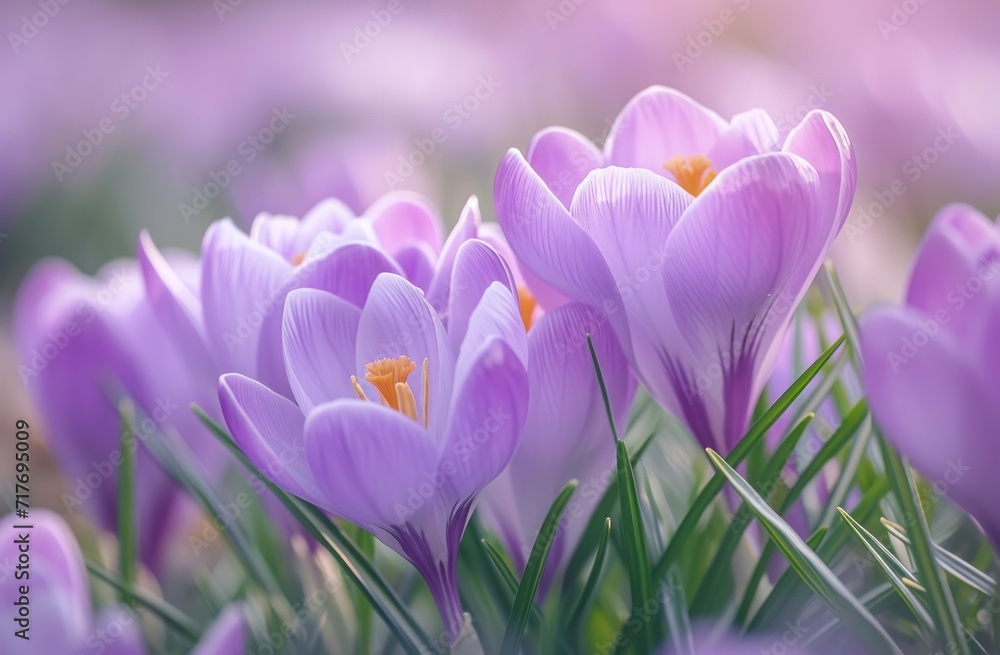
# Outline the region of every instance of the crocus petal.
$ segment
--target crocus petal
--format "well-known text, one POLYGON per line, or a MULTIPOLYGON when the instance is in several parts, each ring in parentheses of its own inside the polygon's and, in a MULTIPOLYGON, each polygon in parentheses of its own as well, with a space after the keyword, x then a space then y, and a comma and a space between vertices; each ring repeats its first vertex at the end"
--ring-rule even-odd
MULTIPOLYGON (((141 627, 139 614, 133 609, 123 606, 105 608, 95 619, 90 629, 90 635, 100 634, 105 636, 99 642, 95 640, 86 642, 87 647, 92 647, 96 644, 100 643, 102 655, 145 655, 147 651, 141 627)), ((87 652, 75 650, 71 652, 87 652)))
POLYGON ((475 360, 464 377, 456 380, 456 393, 451 406, 451 418, 441 460, 452 472, 448 477, 447 484, 457 499, 471 498, 485 487, 501 473, 515 453, 519 443, 528 407, 528 385, 527 374, 521 361, 509 345, 495 337, 482 345, 475 360))
POLYGON ((403 248, 412 245, 423 244, 429 247, 435 254, 440 252, 442 240, 442 229, 440 220, 431 204, 420 195, 409 192, 392 192, 385 195, 366 211, 365 215, 371 222, 382 246, 387 252, 394 254, 403 248))
POLYGON ((517 292, 510 269, 497 252, 490 245, 478 240, 470 240, 461 247, 457 255, 449 288, 448 308, 446 312, 449 336, 453 351, 457 353, 464 339, 472 313, 479 304, 484 292, 495 282, 499 282, 507 287, 512 294, 517 292))
POLYGON ((342 233, 349 225, 357 220, 353 211, 341 200, 334 198, 328 198, 319 202, 302 217, 300 235, 303 245, 307 244, 314 239, 321 233, 326 232, 336 234, 342 233))
POLYGON ((576 189, 589 172, 601 166, 603 162, 603 156, 599 149, 587 138, 575 131, 559 127, 552 127, 541 131, 533 138, 526 155, 527 161, 543 181, 564 206, 569 208, 576 189))
POLYGON ((356 361, 356 374, 370 399, 377 400, 380 393, 364 379, 366 364, 385 358, 393 359, 405 355, 414 361, 417 367, 409 381, 418 408, 423 407, 423 386, 420 381, 422 363, 426 357, 429 363, 429 428, 432 433, 439 434, 444 424, 451 395, 454 360, 446 332, 437 315, 426 301, 421 291, 398 275, 383 274, 376 279, 359 321, 356 361))
POLYGON ((496 177, 494 190, 498 218, 508 242, 522 264, 544 281, 569 297, 590 304, 606 313, 629 352, 631 342, 619 291, 598 247, 531 168, 517 150, 510 150, 501 161, 496 177))
POLYGON ((300 220, 296 217, 292 216, 262 213, 257 215, 251 224, 249 235, 250 239, 261 244, 274 251, 285 260, 292 261, 299 253, 299 241, 298 237, 301 226, 300 220))
POLYGON ((650 169, 666 176, 670 175, 662 165, 674 156, 707 155, 728 125, 721 117, 680 92, 665 87, 653 86, 641 92, 628 103, 615 120, 605 147, 607 162, 612 165, 650 169))
POLYGON ((695 201, 668 239, 662 273, 669 307, 691 350, 684 384, 690 386, 714 366, 724 369, 707 400, 714 398, 726 409, 725 439, 739 438, 759 382, 756 367, 790 318, 790 310, 801 289, 788 289, 789 280, 823 253, 806 251, 811 229, 816 229, 819 207, 816 174, 806 162, 796 157, 778 153, 748 158, 724 170, 716 181, 695 201))
POLYGON ((219 397, 226 423, 236 443, 260 472, 282 488, 306 500, 327 508, 306 459, 306 449, 303 441, 304 415, 295 404, 256 381, 239 374, 226 374, 219 381, 219 397))
POLYGON ((592 172, 580 186, 570 212, 598 247, 623 296, 635 339, 639 331, 654 338, 665 330, 664 321, 670 321, 669 313, 662 311, 664 288, 660 271, 666 256, 666 246, 669 235, 694 199, 679 186, 648 170, 610 167, 592 172))
POLYGON ((510 346, 516 356, 526 367, 528 362, 527 338, 515 293, 501 282, 493 282, 485 291, 470 318, 468 328, 458 351, 455 376, 456 380, 464 379, 472 365, 478 360, 481 347, 490 337, 498 337, 510 346))
POLYGON ((422 290, 429 288, 434 275, 434 265, 433 261, 435 256, 432 250, 426 244, 416 244, 400 248, 393 256, 405 278, 422 290))
POLYGON ((286 379, 285 364, 280 343, 284 310, 287 294, 292 290, 299 288, 319 289, 337 296, 359 307, 364 305, 374 281, 380 274, 388 272, 399 273, 399 269, 382 251, 370 245, 361 243, 349 243, 338 246, 328 253, 306 261, 291 274, 282 287, 269 298, 268 311, 259 330, 260 335, 256 377, 274 390, 287 395, 291 390, 286 379))
POLYGON ((305 447, 313 473, 326 498, 337 507, 339 515, 363 527, 376 526, 385 528, 401 523, 399 507, 407 507, 408 495, 434 476, 438 468, 438 456, 435 446, 425 430, 416 422, 399 412, 379 404, 355 399, 335 401, 318 407, 309 415, 305 429, 305 447))
POLYGON ((433 279, 427 291, 427 300, 435 310, 442 314, 446 311, 454 264, 459 248, 467 241, 476 237, 481 224, 481 214, 478 200, 476 196, 471 196, 468 200, 460 215, 457 223, 450 233, 439 257, 433 279))
POLYGON ((291 292, 287 298, 282 329, 282 343, 287 372, 292 391, 302 412, 308 414, 315 406, 338 398, 355 396, 355 392, 349 377, 355 374, 355 346, 361 310, 345 300, 326 292, 312 289, 299 289, 291 292))
POLYGON ((764 110, 754 109, 734 116, 727 128, 721 135, 709 154, 712 167, 716 170, 720 170, 744 158, 774 150, 779 143, 779 132, 773 120, 764 110))
POLYGON ((137 258, 145 284, 146 294, 154 312, 165 324, 165 328, 174 335, 182 350, 191 353, 191 361, 210 366, 209 353, 203 327, 203 322, 200 300, 172 267, 159 251, 148 232, 144 230, 140 235, 137 251, 137 258))
POLYGON ((784 151, 801 156, 812 165, 819 175, 823 206, 833 213, 827 220, 829 227, 827 248, 845 224, 855 194, 857 170, 853 146, 839 121, 826 111, 813 110, 789 134, 783 147, 784 151))
POLYGON ((1000 240, 990 221, 974 208, 960 204, 952 204, 939 211, 924 237, 913 264, 907 289, 906 304, 925 312, 929 316, 966 336, 984 322, 978 310, 990 295, 982 287, 993 287, 998 282, 991 282, 1000 268, 1000 240))
POLYGON ((993 390, 977 372, 978 364, 967 356, 960 345, 946 329, 929 335, 927 315, 905 308, 878 308, 865 315, 861 322, 861 348, 865 364, 863 375, 874 416, 892 441, 929 480, 938 480, 949 474, 948 494, 991 529, 1000 528, 1000 515, 992 501, 990 490, 996 490, 995 470, 982 459, 987 456, 980 444, 995 443, 996 428, 1000 423, 1000 410, 991 394, 993 390))
POLYGON ((21 595, 20 585, 30 584, 30 605, 34 623, 30 632, 30 642, 15 636, 16 625, 9 619, 10 625, 0 632, 0 650, 5 653, 25 653, 29 655, 42 655, 77 652, 90 628, 91 616, 90 599, 82 554, 67 524, 56 513, 43 509, 32 509, 30 522, 19 520, 12 514, 0 519, 0 562, 5 568, 5 574, 0 577, 0 602, 10 613, 16 609, 15 602, 21 595), (29 534, 31 558, 30 581, 15 578, 14 569, 20 554, 16 540, 22 534, 29 534), (30 531, 14 527, 26 523, 34 526, 30 531))
MULTIPOLYGON (((586 305, 572 303, 543 315, 529 332, 529 387, 531 394, 522 442, 510 466, 487 491, 483 508, 494 520, 510 551, 516 558, 531 548, 549 505, 572 478, 591 489, 613 469, 615 458, 613 438, 586 337, 591 335, 612 406, 612 411, 619 428, 623 428, 636 386, 614 332, 600 314, 586 305)), ((572 501, 576 518, 560 533, 562 553, 573 549, 600 494, 586 493, 581 489, 572 501)), ((549 579, 558 568, 561 558, 554 551, 546 567, 549 579)))
POLYGON ((206 233, 202 253, 202 296, 206 331, 209 342, 222 359, 217 364, 221 370, 255 375, 260 332, 259 321, 263 319, 275 293, 279 292, 293 269, 291 264, 266 247, 253 241, 234 226, 230 220, 216 222, 206 233))
POLYGON ((190 655, 240 655, 246 651, 246 630, 245 623, 241 610, 236 606, 230 606, 222 612, 212 625, 209 631, 192 651, 190 655))

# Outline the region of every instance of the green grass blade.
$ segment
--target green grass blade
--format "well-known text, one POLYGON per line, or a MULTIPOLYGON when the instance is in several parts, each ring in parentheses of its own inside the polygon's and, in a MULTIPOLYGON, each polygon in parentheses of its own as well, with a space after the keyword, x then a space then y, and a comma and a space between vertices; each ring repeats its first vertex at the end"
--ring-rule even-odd
MULTIPOLYGON (((733 467, 738 466, 759 443, 773 425, 803 391, 845 341, 842 336, 829 347, 778 399, 750 429, 727 457, 726 461, 733 467)), ((696 528, 704 512, 723 488, 726 478, 717 472, 707 483, 695 499, 664 552, 653 569, 653 585, 659 585, 665 578, 667 573, 679 556, 682 549, 696 528)))
MULTIPOLYGON (((618 489, 616 484, 609 484, 602 497, 590 517, 576 548, 570 557, 565 569, 562 592, 563 597, 573 597, 572 588, 576 584, 590 557, 591 553, 595 552, 603 534, 604 518, 611 516, 614 509, 618 504, 618 489)), ((657 432, 649 432, 636 446, 630 454, 630 458, 633 463, 638 462, 656 436, 657 432)))
POLYGON ((949 653, 960 655, 969 655, 968 643, 963 632, 956 605, 943 572, 937 561, 926 518, 923 512, 911 472, 899 454, 880 435, 879 440, 887 474, 904 516, 909 517, 913 522, 909 531, 914 563, 919 573, 919 580, 926 589, 929 605, 942 647, 949 653))
POLYGON ((219 426, 197 405, 192 405, 193 412, 209 430, 246 469, 256 475, 275 495, 311 536, 331 554, 340 567, 362 592, 373 608, 408 653, 420 653, 424 645, 432 643, 431 639, 410 614, 405 604, 355 546, 330 519, 317 508, 289 494, 272 482, 257 470, 224 429, 219 426), (376 586, 380 593, 373 592, 368 585, 376 586), (392 605, 391 610, 383 600, 392 605))
POLYGON ((152 595, 141 589, 128 585, 117 575, 100 564, 88 558, 86 562, 87 570, 95 577, 117 589, 122 596, 127 596, 134 599, 135 603, 148 609, 158 616, 166 626, 172 629, 190 643, 194 644, 200 640, 201 632, 197 623, 178 609, 164 600, 152 595))
POLYGON ((721 456, 709 449, 708 454, 714 464, 752 509, 760 522, 786 558, 792 568, 824 603, 839 617, 851 626, 860 639, 874 648, 875 652, 902 655, 902 652, 875 618, 850 592, 840 580, 794 531, 721 456))
POLYGON ((118 514, 119 568, 122 579, 122 603, 130 607, 135 608, 135 600, 131 595, 131 590, 135 585, 136 579, 137 545, 138 534, 135 517, 135 453, 137 445, 134 434, 135 412, 133 403, 128 399, 123 399, 119 404, 119 412, 121 429, 119 445, 122 461, 118 471, 118 514))
MULTIPOLYGON (((985 595, 991 596, 996 593, 997 585, 994 579, 965 560, 934 543, 935 556, 940 566, 956 580, 985 595)), ((882 517, 881 521, 891 535, 906 545, 911 545, 910 540, 902 526, 882 517)))
POLYGON ((559 519, 578 485, 578 481, 573 480, 563 488, 550 508, 543 522, 530 554, 514 600, 514 605, 508 620, 500 651, 501 655, 518 655, 524 632, 530 616, 550 548, 559 530, 559 519))
MULTIPOLYGON (((781 608, 798 605, 806 600, 800 597, 802 593, 813 594, 793 569, 787 569, 749 624, 749 631, 753 632, 776 627, 775 619, 781 619, 781 608)), ((814 537, 826 529, 822 541, 814 543, 810 540, 807 544, 825 562, 830 562, 841 553, 850 536, 849 529, 839 520, 831 526, 821 526, 813 533, 814 537)), ((883 478, 879 478, 853 510, 852 515, 860 521, 868 521, 873 517, 881 501, 890 491, 889 482, 883 478)), ((745 609, 742 605, 737 615, 742 626, 746 623, 745 609)))
POLYGON ((568 615, 567 628, 571 633, 575 633, 589 603, 591 597, 599 582, 608 548, 609 538, 611 531, 611 519, 606 516, 591 569, 584 587, 577 600, 572 610, 568 615))
MULTIPOLYGON (((618 440, 617 445, 617 482, 622 519, 624 552, 628 572, 632 599, 633 613, 637 609, 642 608, 651 597, 650 574, 648 554, 641 510, 632 467, 625 442, 618 440)), ((643 622, 637 636, 637 647, 640 652, 648 652, 654 644, 653 627, 649 620, 643 622)))
POLYGON ((484 537, 481 542, 484 549, 506 587, 510 592, 510 599, 513 600, 517 592, 519 583, 515 574, 506 558, 496 546, 484 537))
MULTIPOLYGON (((828 462, 834 458, 844 447, 867 415, 867 402, 861 399, 847 414, 841 424, 824 444, 800 474, 798 479, 781 502, 778 512, 783 516, 796 503, 806 488, 828 462)), ((769 541, 765 545, 760 561, 753 571, 736 615, 736 624, 743 626, 759 584, 766 572, 767 565, 775 550, 774 544, 769 541)))
MULTIPOLYGON (((743 535, 749 524, 749 507, 745 502, 737 511, 709 569, 696 591, 690 612, 697 615, 705 614, 717 609, 721 599, 730 596, 723 579, 730 573, 729 565, 743 535)), ((754 487, 763 491, 763 495, 767 497, 777 484, 783 469, 810 423, 814 415, 808 413, 788 433, 763 468, 759 478, 751 481, 754 487)))
POLYGON ((839 514, 868 553, 883 572, 894 589, 928 634, 932 634, 936 631, 933 619, 921 602, 915 595, 913 589, 904 583, 904 578, 899 574, 898 567, 884 557, 885 553, 878 541, 843 509, 839 509, 839 514))

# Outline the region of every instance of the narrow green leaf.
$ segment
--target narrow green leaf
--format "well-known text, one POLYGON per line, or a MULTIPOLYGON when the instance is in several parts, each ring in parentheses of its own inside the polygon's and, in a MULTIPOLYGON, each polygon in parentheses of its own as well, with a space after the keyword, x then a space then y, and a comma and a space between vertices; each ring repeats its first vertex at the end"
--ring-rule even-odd
POLYGON ((887 474, 904 516, 913 521, 910 530, 911 548, 921 584, 926 588, 930 608, 942 647, 948 652, 958 655, 970 655, 968 644, 963 633, 956 605, 943 572, 937 561, 926 518, 923 512, 911 472, 901 457, 880 434, 879 442, 887 474))
POLYGON ((119 445, 122 461, 118 471, 118 514, 119 568, 123 583, 122 588, 122 603, 134 609, 136 600, 131 595, 131 590, 135 585, 136 577, 137 545, 138 533, 135 518, 135 454, 136 446, 134 433, 135 417, 135 409, 133 404, 128 398, 120 400, 119 407, 120 424, 121 428, 119 445))
POLYGON ((840 507, 839 514, 876 563, 880 567, 890 583, 906 605, 918 620, 928 634, 933 634, 935 630, 934 621, 921 602, 915 595, 911 587, 904 583, 904 578, 900 575, 897 567, 889 562, 884 556, 884 548, 880 548, 877 540, 845 511, 840 507))
MULTIPOLYGON (((845 341, 843 336, 836 341, 787 389, 761 418, 753 424, 745 435, 726 458, 727 463, 734 467, 742 463, 751 450, 756 447, 773 425, 803 391, 845 341)), ((708 482, 695 499, 653 570, 653 585, 660 584, 694 531, 704 512, 723 488, 726 478, 717 472, 708 482)))
MULTIPOLYGON (((744 502, 733 517, 728 530, 707 573, 697 589, 690 611, 695 614, 705 614, 716 608, 720 599, 731 595, 723 583, 723 577, 730 574, 730 563, 742 536, 749 525, 749 506, 744 502)), ((751 481, 755 489, 760 489, 766 498, 777 484, 783 469, 809 425, 814 415, 808 413, 791 429, 762 469, 760 477, 751 481)))
POLYGON ((516 576, 507 560, 497 547, 487 539, 483 538, 481 543, 488 556, 510 593, 510 599, 513 600, 517 592, 519 584, 516 576))
MULTIPOLYGON (((813 593, 793 569, 789 568, 781 577, 767 598, 749 624, 748 630, 753 632, 776 627, 778 622, 784 615, 784 608, 801 604, 806 600, 805 596, 813 593)), ((850 530, 839 520, 831 526, 819 526, 813 534, 813 538, 826 531, 821 541, 813 542, 812 537, 807 543, 823 562, 831 562, 840 555, 844 546, 850 538, 850 530)), ((881 501, 890 491, 889 482, 883 478, 879 479, 853 509, 852 515, 860 521, 868 521, 873 517, 881 501)), ((740 625, 747 625, 747 607, 742 604, 737 614, 740 625)), ((745 603, 752 599, 744 597, 745 603)))
POLYGON ((283 620, 293 620, 294 612, 269 568, 246 534, 241 524, 228 518, 225 502, 199 469, 194 464, 195 458, 185 443, 175 434, 154 434, 154 438, 146 439, 145 444, 156 459, 175 480, 192 495, 206 513, 213 518, 252 580, 267 593, 273 607, 283 620))
MULTIPOLYGON (((854 434, 861 422, 867 415, 867 403, 863 399, 855 405, 835 431, 800 474, 796 482, 782 501, 777 512, 782 515, 788 512, 801 496, 805 489, 820 472, 826 464, 838 454, 854 434)), ((766 571, 767 565, 775 550, 774 542, 768 541, 765 545, 760 560, 752 573, 737 613, 735 621, 739 625, 743 625, 746 619, 758 586, 766 571)))
MULTIPOLYGON (((965 560, 934 543, 935 556, 940 566, 957 580, 977 591, 990 597, 996 592, 997 586, 996 581, 991 577, 965 560)), ((910 540, 902 526, 882 517, 881 521, 891 535, 906 545, 911 545, 910 540)))
MULTIPOLYGON (((633 607, 633 611, 644 606, 651 596, 649 562, 645 534, 633 470, 625 443, 619 440, 617 444, 617 480, 623 528, 622 532, 625 552, 626 567, 628 571, 633 607)), ((654 639, 651 622, 647 620, 643 622, 638 635, 637 646, 639 652, 647 652, 654 644, 654 639)))
POLYGON ((604 528, 601 535, 591 569, 583 590, 578 597, 566 623, 567 628, 572 632, 576 631, 581 620, 600 579, 604 561, 607 553, 612 520, 608 516, 603 523, 604 528))
MULTIPOLYGON (((618 488, 616 484, 609 484, 590 517, 576 548, 566 565, 562 591, 564 597, 571 597, 575 595, 570 591, 579 579, 583 570, 591 555, 597 548, 598 543, 603 536, 604 518, 611 516, 614 509, 618 504, 618 488)), ((630 458, 633 463, 638 462, 656 436, 657 432, 650 432, 639 442, 630 454, 630 458)))
POLYGON ((268 487, 312 537, 331 554, 342 570, 362 592, 373 608, 408 653, 420 653, 431 640, 411 615, 404 604, 388 584, 353 544, 322 511, 284 491, 259 472, 224 429, 219 426, 198 405, 192 405, 193 412, 207 428, 248 471, 254 473, 268 487), (369 582, 379 589, 379 595, 369 588, 369 582), (392 610, 383 602, 383 598, 392 606, 392 610))
POLYGON ((813 591, 836 615, 849 624, 860 638, 874 648, 876 652, 902 655, 902 652, 875 618, 850 592, 840 580, 794 531, 721 456, 709 449, 708 454, 712 462, 749 505, 771 538, 775 541, 793 569, 813 591))
POLYGON ((123 597, 127 596, 133 599, 137 605, 141 605, 154 613, 163 621, 165 625, 172 629, 188 642, 193 644, 200 640, 201 632, 197 623, 178 609, 164 600, 152 595, 141 589, 127 584, 117 575, 100 564, 88 558, 86 562, 87 570, 95 577, 117 589, 123 597))
POLYGON ((501 655, 518 655, 524 631, 528 622, 551 546, 560 528, 559 523, 562 514, 579 483, 574 480, 564 487, 551 506, 542 524, 527 561, 524 573, 518 586, 513 608, 508 619, 500 651, 501 655))

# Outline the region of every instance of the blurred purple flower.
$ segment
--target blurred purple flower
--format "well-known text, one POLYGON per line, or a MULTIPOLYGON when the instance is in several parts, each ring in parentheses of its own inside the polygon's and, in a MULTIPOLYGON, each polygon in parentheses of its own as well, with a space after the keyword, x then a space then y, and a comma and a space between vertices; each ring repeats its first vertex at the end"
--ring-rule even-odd
POLYGON ((585 304, 571 303, 543 315, 528 331, 528 371, 530 399, 521 445, 510 465, 484 493, 482 511, 513 557, 516 567, 522 571, 549 507, 563 487, 574 478, 581 484, 568 505, 548 558, 539 597, 543 596, 565 557, 573 551, 595 507, 614 474, 615 446, 586 337, 591 334, 607 387, 617 425, 623 428, 636 386, 614 332, 600 313, 585 304))
POLYGON ((766 382, 789 320, 845 219, 854 193, 855 171, 852 147, 837 120, 822 111, 811 111, 781 144, 775 123, 761 110, 736 115, 730 123, 676 91, 654 86, 635 97, 617 117, 603 152, 576 132, 562 128, 545 129, 533 139, 526 158, 512 149, 501 162, 494 185, 498 217, 518 261, 547 287, 538 296, 553 304, 566 297, 594 305, 606 314, 644 384, 661 404, 682 418, 701 443, 727 452, 744 433, 754 402, 766 382))
POLYGON ((0 650, 6 653, 24 653, 28 655, 48 655, 54 653, 69 653, 82 644, 92 625, 90 600, 83 558, 70 529, 60 517, 49 510, 32 509, 30 521, 22 521, 9 514, 0 521, 0 561, 7 572, 0 579, 0 601, 4 607, 17 613, 20 608, 16 603, 21 596, 19 586, 30 583, 30 605, 25 608, 31 615, 31 628, 26 632, 31 641, 22 640, 14 633, 28 625, 8 625, 0 633, 0 650), (14 572, 21 553, 19 540, 26 534, 30 544, 30 582, 16 577, 14 572), (33 526, 30 532, 13 526, 25 524, 33 526))
MULTIPOLYGON (((32 509, 30 520, 19 520, 12 514, 0 519, 0 562, 12 569, 22 551, 18 540, 27 534, 31 554, 30 583, 12 574, 0 577, 0 601, 6 607, 18 607, 17 602, 22 596, 20 585, 30 585, 30 626, 25 633, 30 639, 21 639, 13 629, 3 629, 0 639, 1 652, 28 655, 56 655, 100 648, 100 652, 116 655, 144 655, 146 651, 138 615, 127 607, 106 607, 95 617, 92 611, 84 560, 79 546, 67 523, 56 513, 42 509, 32 509), (32 526, 30 531, 17 527, 26 523, 32 526)), ((222 612, 205 637, 191 652, 195 655, 237 655, 244 651, 244 620, 237 606, 231 606, 222 612)))
POLYGON ((994 501, 996 485, 995 464, 997 457, 996 436, 1000 427, 1000 411, 993 393, 1000 383, 1000 353, 995 329, 1000 322, 1000 229, 975 209, 964 205, 950 205, 940 211, 923 240, 911 270, 904 306, 875 307, 862 318, 861 329, 863 376, 873 414, 889 438, 937 488, 941 488, 978 520, 996 547, 1000 547, 1000 514, 994 501))
POLYGON ((227 424, 240 447, 261 471, 284 489, 370 531, 412 563, 428 583, 449 634, 459 635, 464 621, 454 577, 458 545, 478 495, 506 466, 517 448, 528 405, 526 362, 527 341, 506 266, 493 249, 481 241, 470 241, 457 252, 454 278, 461 281, 450 299, 448 331, 418 288, 396 274, 379 274, 362 309, 342 298, 316 289, 298 289, 289 294, 282 325, 283 349, 290 385, 297 405, 259 382, 239 374, 224 375, 220 383, 220 398, 227 424))
MULTIPOLYGON (((50 259, 35 266, 22 285, 15 307, 15 331, 20 353, 19 373, 44 421, 48 442, 68 482, 62 500, 70 513, 83 506, 104 530, 117 531, 118 469, 122 461, 118 397, 131 396, 139 410, 134 438, 137 476, 136 499, 140 558, 154 571, 159 570, 171 536, 194 508, 141 442, 158 432, 174 430, 187 440, 209 473, 217 472, 225 454, 219 445, 193 436, 202 432, 186 404, 190 400, 211 400, 212 389, 190 369, 146 301, 135 261, 110 262, 95 278, 87 278, 65 262, 50 259)), ((174 267, 187 272, 194 262, 171 254, 174 267)))

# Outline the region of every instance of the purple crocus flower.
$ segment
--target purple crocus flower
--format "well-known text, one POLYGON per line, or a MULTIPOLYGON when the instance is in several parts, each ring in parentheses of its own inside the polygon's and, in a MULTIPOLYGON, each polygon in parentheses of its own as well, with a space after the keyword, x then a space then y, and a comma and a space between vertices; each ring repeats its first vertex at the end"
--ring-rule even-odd
POLYGON ((594 509, 613 478, 615 462, 615 445, 586 337, 591 334, 618 427, 624 426, 636 385, 614 331, 599 311, 580 303, 569 303, 541 316, 528 333, 528 374, 531 393, 521 445, 510 465, 486 491, 482 508, 494 531, 501 536, 518 569, 522 571, 547 511, 563 487, 574 478, 581 484, 570 501, 547 560, 540 597, 551 582, 565 556, 573 551, 594 509))
POLYGON ((239 372, 259 380, 290 398, 281 353, 281 319, 287 293, 298 288, 314 288, 328 291, 361 308, 377 275, 387 272, 402 275, 424 291, 437 309, 446 306, 451 269, 458 246, 476 235, 480 220, 478 201, 470 198, 450 239, 443 244, 441 221, 430 203, 416 194, 399 192, 385 195, 360 218, 338 200, 325 200, 301 218, 260 214, 247 236, 228 219, 213 223, 204 236, 199 271, 188 283, 166 262, 147 233, 139 241, 139 257, 151 301, 193 362, 210 371, 214 380, 221 373, 239 372))
MULTIPOLYGON (((25 279, 16 302, 14 317, 20 356, 19 373, 43 419, 42 426, 68 484, 62 499, 68 513, 84 508, 104 530, 117 531, 118 469, 123 461, 120 440, 121 427, 116 399, 126 394, 134 400, 138 409, 135 430, 137 479, 143 482, 135 488, 140 559, 155 571, 160 569, 171 536, 194 508, 141 442, 160 431, 175 430, 190 443, 208 472, 217 471, 225 452, 218 444, 190 438, 200 431, 186 404, 193 396, 211 400, 213 388, 200 382, 194 371, 190 370, 146 302, 138 269, 134 261, 110 262, 95 278, 85 277, 64 261, 49 260, 39 263, 25 279)), ((186 271, 193 262, 175 257, 174 267, 186 271)))
POLYGON ((455 580, 457 548, 479 492, 503 470, 516 451, 527 410, 527 341, 507 268, 492 247, 474 239, 457 250, 450 296, 448 330, 419 289, 397 274, 380 274, 374 282, 363 308, 323 290, 299 289, 289 293, 282 324, 283 351, 294 403, 261 383, 240 374, 224 375, 220 382, 220 398, 227 423, 237 443, 260 470, 281 487, 335 515, 362 526, 410 561, 427 581, 449 635, 460 635, 464 620, 455 580))
POLYGON ((501 160, 495 183, 497 214, 509 243, 523 267, 551 289, 544 295, 551 304, 567 298, 591 304, 605 312, 641 380, 656 399, 683 420, 702 444, 727 451, 744 433, 755 400, 766 382, 788 321, 847 216, 855 188, 855 167, 851 145, 836 118, 813 110, 782 142, 773 121, 759 109, 738 115, 728 122, 677 91, 655 86, 639 94, 620 113, 602 152, 575 131, 554 127, 535 135, 526 158, 513 149, 501 160))
POLYGON ((49 510, 33 509, 29 520, 21 521, 11 514, 0 520, 0 563, 5 573, 0 578, 0 602, 7 612, 17 614, 20 608, 16 603, 21 596, 20 585, 30 585, 29 605, 26 609, 31 613, 30 629, 25 633, 31 640, 21 639, 15 631, 29 626, 8 623, 0 633, 0 652, 44 655, 73 652, 85 639, 93 621, 83 557, 69 528, 59 516, 49 510), (29 542, 30 578, 18 578, 16 574, 21 552, 18 540, 26 535, 29 542), (32 525, 30 530, 14 527, 32 525))
MULTIPOLYGON (((21 520, 10 514, 0 520, 0 566, 11 573, 0 576, 0 604, 17 612, 22 585, 29 586, 30 622, 14 629, 4 629, 0 635, 0 652, 28 655, 59 655, 71 653, 100 652, 110 655, 145 655, 146 650, 141 631, 139 617, 134 610, 122 606, 105 608, 95 616, 92 610, 83 555, 68 525, 58 514, 45 509, 32 509, 30 519, 21 520), (16 576, 21 549, 20 539, 26 539, 30 545, 30 578, 16 576), (24 630, 26 625, 25 640, 15 630, 24 630)), ((231 606, 220 615, 205 637, 191 652, 195 655, 235 655, 244 652, 245 640, 243 615, 236 606, 231 606)))
POLYGON ((942 489, 977 519, 996 547, 1000 547, 1000 514, 994 501, 996 487, 997 435, 1000 430, 1000 410, 994 396, 1000 380, 1000 352, 995 330, 1000 321, 1000 231, 981 213, 965 205, 950 205, 939 212, 924 238, 911 269, 904 306, 875 307, 862 318, 860 334, 863 358, 863 377, 874 417, 895 446, 938 488, 942 489))

